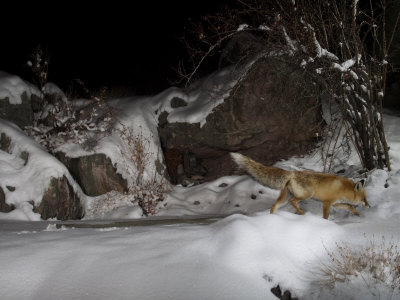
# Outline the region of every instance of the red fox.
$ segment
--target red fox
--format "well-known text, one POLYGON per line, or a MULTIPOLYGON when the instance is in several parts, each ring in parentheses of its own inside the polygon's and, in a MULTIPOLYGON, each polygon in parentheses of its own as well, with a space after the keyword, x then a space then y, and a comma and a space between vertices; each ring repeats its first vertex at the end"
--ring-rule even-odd
POLYGON ((328 219, 331 205, 336 208, 348 210, 359 217, 359 214, 353 205, 360 205, 370 207, 367 201, 365 190, 361 181, 355 183, 348 179, 334 175, 314 172, 310 171, 289 171, 275 167, 265 166, 239 153, 231 153, 231 156, 236 164, 245 171, 257 181, 262 184, 273 189, 279 189, 281 192, 277 200, 271 208, 270 212, 273 213, 285 202, 288 190, 293 196, 290 200, 290 204, 296 209, 299 214, 304 214, 303 210, 299 207, 298 202, 306 199, 313 198, 323 203, 323 218, 328 219))

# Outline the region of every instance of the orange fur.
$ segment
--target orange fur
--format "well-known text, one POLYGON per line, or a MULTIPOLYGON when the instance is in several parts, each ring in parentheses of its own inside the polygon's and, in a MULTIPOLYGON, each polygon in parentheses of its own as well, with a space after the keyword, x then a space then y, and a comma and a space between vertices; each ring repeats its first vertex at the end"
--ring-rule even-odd
POLYGON ((304 214, 303 210, 299 207, 298 202, 311 198, 321 201, 323 204, 323 217, 327 220, 331 206, 349 211, 356 215, 360 215, 353 206, 360 205, 369 207, 366 196, 365 190, 361 182, 355 183, 351 180, 331 174, 320 173, 308 171, 289 171, 274 167, 265 166, 245 156, 238 153, 230 153, 236 164, 245 171, 257 181, 264 185, 274 189, 280 189, 281 192, 277 200, 271 208, 270 212, 274 213, 281 204, 285 202, 288 190, 293 196, 289 201, 299 214, 304 214))

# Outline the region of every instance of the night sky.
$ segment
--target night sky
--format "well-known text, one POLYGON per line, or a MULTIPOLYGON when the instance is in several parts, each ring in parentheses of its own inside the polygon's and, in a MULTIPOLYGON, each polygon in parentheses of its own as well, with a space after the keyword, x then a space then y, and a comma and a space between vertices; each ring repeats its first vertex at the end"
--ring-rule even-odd
POLYGON ((57 83, 64 91, 75 77, 81 80, 90 88, 111 87, 128 87, 137 93, 148 94, 157 93, 172 85, 170 81, 177 80, 177 74, 173 69, 177 67, 178 61, 187 57, 187 51, 178 39, 183 34, 190 19, 196 19, 205 14, 218 9, 223 1, 149 1, 119 3, 110 1, 105 4, 97 3, 90 7, 70 1, 66 2, 53 1, 46 5, 30 4, 19 4, 2 11, 2 33, 0 43, 0 70, 18 75, 30 82, 32 77, 26 63, 38 44, 50 53, 49 81, 57 83))

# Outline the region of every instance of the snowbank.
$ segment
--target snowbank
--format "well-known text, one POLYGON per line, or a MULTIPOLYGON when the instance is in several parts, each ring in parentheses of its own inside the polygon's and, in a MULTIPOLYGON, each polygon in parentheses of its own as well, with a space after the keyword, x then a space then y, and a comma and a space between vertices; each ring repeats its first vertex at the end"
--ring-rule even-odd
POLYGON ((274 299, 269 289, 278 283, 301 295, 310 287, 310 271, 319 267, 320 253, 341 236, 342 230, 338 225, 314 216, 299 216, 284 212, 271 216, 261 215, 253 217, 235 215, 209 226, 182 226, 145 228, 137 227, 80 230, 62 228, 56 231, 53 226, 35 224, 31 229, 12 227, 0 230, 0 241, 4 246, 0 260, 2 267, 0 271, 1 299, 52 299, 56 298, 101 299, 274 299), (62 270, 55 277, 54 270, 62 270), (86 243, 89 235, 91 243, 86 243))

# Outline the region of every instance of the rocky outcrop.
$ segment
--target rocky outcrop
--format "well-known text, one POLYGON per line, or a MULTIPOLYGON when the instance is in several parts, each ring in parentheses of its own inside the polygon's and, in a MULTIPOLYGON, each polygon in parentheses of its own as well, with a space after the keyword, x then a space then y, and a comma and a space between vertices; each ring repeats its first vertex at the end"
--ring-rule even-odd
MULTIPOLYGON (((21 96, 21 104, 10 104, 9 99, 7 98, 0 99, 0 118, 2 118, 17 124, 20 128, 24 128, 26 126, 32 125, 33 119, 33 113, 31 101, 31 98, 27 96, 25 91, 21 96)), ((34 94, 32 97, 36 97, 34 94)))
POLYGON ((17 76, 0 71, 0 118, 10 121, 16 124, 21 128, 32 125, 33 119, 33 106, 34 106, 41 101, 39 91, 36 87, 17 76))
POLYGON ((109 158, 105 154, 100 153, 74 158, 67 157, 64 153, 59 152, 56 155, 59 160, 67 167, 73 177, 81 187, 85 194, 89 196, 98 196, 114 190, 122 193, 127 192, 127 181, 119 174, 109 158))
POLYGON ((84 211, 81 205, 81 201, 80 200, 69 183, 67 178, 64 176, 61 178, 51 178, 49 186, 47 190, 44 194, 42 201, 38 207, 34 207, 34 212, 39 213, 42 219, 57 218, 58 220, 81 219, 84 215, 84 211))
MULTIPOLYGON (((2 212, 6 213, 11 211, 15 209, 14 205, 10 205, 6 203, 6 199, 5 194, 1 186, 0 187, 0 212, 2 212)), ((11 140, 6 134, 2 133, 0 135, 0 150, 4 151, 5 152, 10 153, 10 150, 11 140)))
POLYGON ((0 150, 4 151, 8 153, 10 153, 11 140, 5 133, 1 133, 0 136, 0 150))
POLYGON ((260 60, 253 65, 246 75, 232 90, 229 96, 207 116, 205 125, 201 128, 199 123, 168 123, 168 112, 162 113, 159 117, 159 134, 165 154, 174 149, 174 163, 169 162, 166 154, 166 164, 173 182, 181 183, 186 178, 201 175, 204 181, 212 180, 222 176, 234 174, 236 169, 230 159, 228 152, 239 151, 265 164, 272 164, 278 160, 305 153, 313 146, 321 127, 320 110, 317 97, 318 93, 313 84, 304 73, 302 69, 294 66, 283 57, 268 57, 260 60), (185 155, 194 163, 183 164, 185 155), (203 174, 196 174, 196 169, 201 170, 203 174), (178 174, 183 168, 183 176, 178 174), (182 164, 176 164, 180 159, 182 164), (173 164, 175 169, 170 169, 173 164))
POLYGON ((14 205, 10 205, 6 203, 5 196, 5 194, 1 186, 0 187, 0 212, 7 213, 15 209, 14 205))

